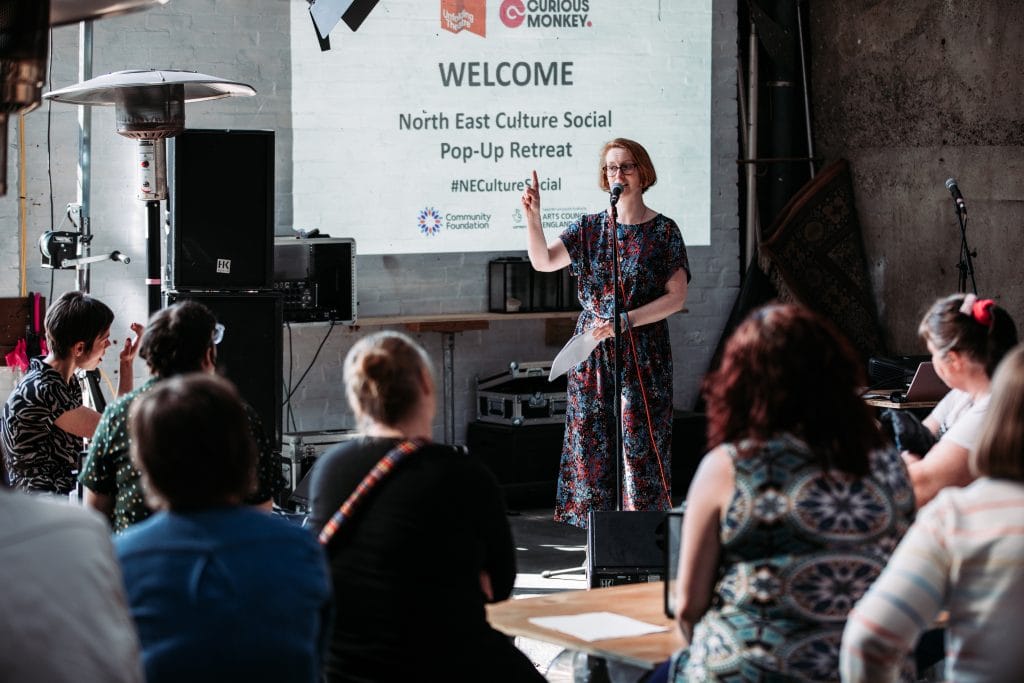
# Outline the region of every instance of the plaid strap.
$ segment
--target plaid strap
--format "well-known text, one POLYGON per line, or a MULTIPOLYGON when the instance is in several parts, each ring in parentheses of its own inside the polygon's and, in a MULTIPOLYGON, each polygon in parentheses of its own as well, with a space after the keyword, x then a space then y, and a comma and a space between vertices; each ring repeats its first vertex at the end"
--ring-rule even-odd
POLYGON ((360 483, 323 527, 319 535, 319 542, 323 545, 327 544, 339 528, 353 513, 365 496, 401 462, 407 456, 415 452, 424 445, 425 441, 420 439, 401 441, 393 448, 371 469, 360 483))

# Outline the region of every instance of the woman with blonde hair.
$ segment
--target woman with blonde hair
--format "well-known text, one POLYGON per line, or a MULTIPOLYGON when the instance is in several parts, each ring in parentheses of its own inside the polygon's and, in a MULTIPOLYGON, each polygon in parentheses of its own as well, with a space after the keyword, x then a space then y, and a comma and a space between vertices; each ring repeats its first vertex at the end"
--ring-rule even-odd
POLYGON ((965 488, 947 488, 923 508, 880 577, 852 611, 843 636, 841 663, 844 681, 894 681, 899 662, 943 609, 948 611, 945 641, 946 681, 1007 681, 1024 679, 1024 652, 1019 643, 1024 626, 1024 501, 1024 347, 1018 346, 1006 356, 993 378, 991 398, 976 451, 970 456, 969 467, 976 480, 965 488))
POLYGON ((331 566, 336 605, 324 676, 328 682, 422 680, 543 681, 531 662, 486 621, 485 603, 510 596, 516 572, 513 542, 500 491, 492 475, 462 448, 431 443, 437 396, 426 352, 406 334, 382 331, 359 340, 351 349, 344 362, 345 393, 360 425, 361 437, 337 446, 317 460, 311 476, 311 524, 319 533, 331 566), (450 643, 458 643, 461 656, 452 659, 450 643))

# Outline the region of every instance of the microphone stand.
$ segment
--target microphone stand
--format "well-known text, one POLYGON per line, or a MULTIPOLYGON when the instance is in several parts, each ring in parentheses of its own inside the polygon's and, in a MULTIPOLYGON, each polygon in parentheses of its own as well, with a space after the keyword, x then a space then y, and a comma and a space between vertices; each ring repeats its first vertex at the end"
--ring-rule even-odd
POLYGON ((970 249, 967 242, 966 227, 966 213, 959 203, 955 203, 957 216, 961 237, 960 260, 957 266, 959 272, 958 277, 958 292, 963 293, 967 293, 967 278, 969 274, 972 289, 975 295, 977 294, 977 287, 975 279, 975 274, 972 257, 978 254, 970 249))
POLYGON ((611 192, 609 197, 610 205, 608 214, 609 230, 613 247, 613 323, 614 337, 613 370, 614 377, 613 386, 614 403, 613 418, 616 426, 615 445, 615 511, 623 511, 622 490, 623 466, 623 437, 621 407, 622 398, 621 379, 621 338, 620 265, 618 240, 617 203, 619 196, 611 192))

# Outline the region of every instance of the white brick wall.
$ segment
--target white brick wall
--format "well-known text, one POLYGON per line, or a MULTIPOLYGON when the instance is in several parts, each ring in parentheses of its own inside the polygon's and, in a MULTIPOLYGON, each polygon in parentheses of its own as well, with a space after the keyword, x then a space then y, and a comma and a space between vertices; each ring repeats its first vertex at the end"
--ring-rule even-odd
MULTIPOLYGON (((176 0, 157 10, 95 22, 94 75, 127 68, 185 68, 250 83, 260 93, 255 97, 191 104, 185 110, 189 128, 269 128, 277 131, 276 224, 280 235, 291 230, 291 141, 289 33, 289 5, 281 0, 176 0)), ((736 113, 736 0, 715 1, 713 46, 711 246, 689 249, 693 276, 685 314, 670 319, 674 351, 676 405, 691 408, 739 287, 736 113)), ((129 266, 107 262, 92 268, 92 292, 116 310, 115 338, 120 340, 128 321, 145 318, 145 216, 143 203, 134 198, 134 143, 115 134, 112 108, 93 108, 93 253, 119 249, 134 258, 129 266)), ((360 256, 357 265, 361 316, 482 311, 487 307, 486 263, 501 254, 442 254, 415 256, 360 256)), ((499 373, 511 362, 550 359, 558 348, 545 346, 541 321, 498 321, 487 330, 455 334, 456 439, 464 439, 465 425, 475 417, 474 398, 475 377, 499 373)), ((286 412, 286 431, 351 427, 342 389, 341 361, 355 339, 371 329, 336 327, 291 403, 293 422, 286 412)), ((50 228, 46 146, 47 104, 27 116, 28 289, 49 294, 51 274, 56 294, 76 286, 73 271, 43 271, 35 242, 42 231, 50 228)), ((66 105, 52 105, 51 162, 58 224, 65 204, 75 199, 77 151, 76 108, 66 105)), ((9 193, 0 202, 0 296, 19 295, 17 121, 11 123, 9 193)), ((285 337, 285 375, 291 359, 293 384, 307 367, 328 328, 296 325, 285 337)), ((58 88, 77 82, 77 28, 69 27, 54 30, 51 87, 58 88)), ((435 332, 416 335, 431 354, 440 373, 443 336, 435 332)), ((117 368, 113 353, 104 366, 109 374, 117 368)), ((436 433, 440 436, 443 410, 439 407, 436 433)))

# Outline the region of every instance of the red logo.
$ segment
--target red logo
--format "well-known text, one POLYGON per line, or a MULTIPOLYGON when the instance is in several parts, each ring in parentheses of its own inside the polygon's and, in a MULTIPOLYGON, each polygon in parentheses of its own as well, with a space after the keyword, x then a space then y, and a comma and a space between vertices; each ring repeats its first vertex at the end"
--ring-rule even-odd
POLYGON ((483 37, 486 35, 486 0, 441 0, 441 14, 440 21, 442 29, 455 33, 465 30, 483 37))
POLYGON ((522 0, 504 0, 499 11, 499 15, 503 23, 510 28, 518 28, 523 22, 526 15, 526 9, 522 0))

